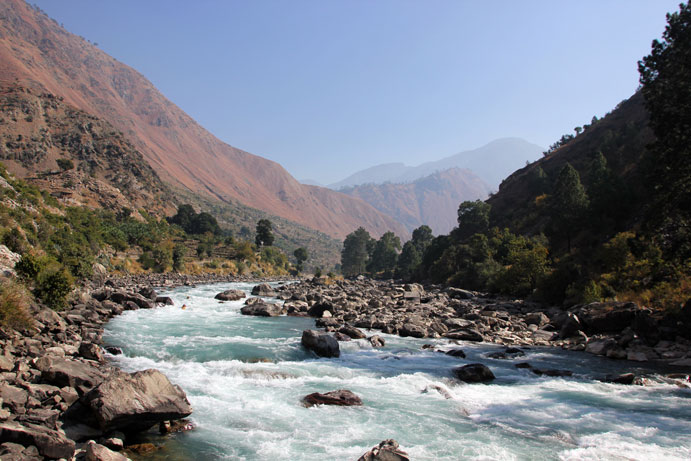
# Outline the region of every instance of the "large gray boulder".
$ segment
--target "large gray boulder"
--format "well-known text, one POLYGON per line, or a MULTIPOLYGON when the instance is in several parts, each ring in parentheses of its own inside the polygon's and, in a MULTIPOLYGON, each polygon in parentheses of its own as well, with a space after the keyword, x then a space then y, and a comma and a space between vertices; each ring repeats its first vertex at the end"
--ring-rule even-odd
POLYGON ((478 342, 482 342, 484 339, 480 332, 473 328, 465 328, 467 329, 462 329, 450 331, 444 334, 443 336, 450 339, 478 342))
POLYGON ((0 423, 0 441, 16 443, 27 447, 32 445, 37 447, 40 454, 46 458, 57 459, 62 458, 71 459, 75 452, 75 442, 65 437, 64 433, 33 424, 21 424, 10 421, 0 423))
POLYGON ((130 374, 122 372, 115 373, 82 398, 81 402, 92 414, 103 432, 118 430, 125 432, 136 432, 145 430, 163 421, 180 419, 188 416, 192 413, 192 409, 183 390, 178 386, 172 384, 164 374, 157 370, 150 369, 130 374))
POLYGON ((340 350, 338 342, 333 336, 325 333, 313 330, 304 330, 302 335, 301 342, 304 347, 314 352, 319 356, 328 358, 340 356, 340 350))
POLYGON ((217 294, 214 298, 223 301, 234 301, 242 299, 246 297, 246 294, 240 290, 230 289, 217 294))
POLYGON ((269 317, 279 316, 285 313, 285 309, 282 305, 278 304, 274 304, 263 302, 257 302, 250 305, 245 306, 241 308, 241 314, 246 315, 269 317))
POLYGON ((89 441, 85 447, 85 461, 127 461, 130 459, 121 454, 111 450, 105 446, 98 444, 93 441, 89 441))

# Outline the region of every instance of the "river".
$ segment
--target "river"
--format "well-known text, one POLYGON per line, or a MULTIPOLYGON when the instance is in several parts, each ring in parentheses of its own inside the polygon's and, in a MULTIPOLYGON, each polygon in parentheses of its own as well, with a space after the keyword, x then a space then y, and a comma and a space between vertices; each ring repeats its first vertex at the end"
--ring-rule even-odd
POLYGON ((197 429, 167 437, 166 447, 146 460, 354 460, 384 439, 396 439, 413 460, 691 460, 691 390, 660 382, 647 387, 604 383, 593 379, 607 374, 634 371, 651 373, 634 364, 550 348, 529 348, 520 360, 490 359, 486 354, 503 350, 500 346, 482 343, 461 344, 468 357, 461 359, 421 348, 426 343, 449 348, 448 340, 402 338, 378 333, 387 341, 383 349, 373 349, 366 340, 342 342, 340 359, 317 359, 300 346, 301 331, 314 327, 314 319, 291 317, 260 318, 240 315, 241 301, 220 303, 212 297, 219 292, 233 287, 249 293, 253 284, 226 283, 180 288, 161 293, 174 299, 175 305, 149 310, 128 311, 110 321, 104 333, 104 343, 121 347, 125 354, 108 357, 126 372, 156 367, 184 389, 195 411, 191 417, 197 429), (363 398, 363 407, 303 407, 299 402, 307 393, 348 389, 363 398), (491 368, 497 379, 490 384, 464 384, 452 379, 452 367, 480 361, 491 368), (569 369, 575 373, 571 378, 541 377, 513 365, 523 360, 541 368, 569 369), (450 400, 431 386, 448 391, 450 400))

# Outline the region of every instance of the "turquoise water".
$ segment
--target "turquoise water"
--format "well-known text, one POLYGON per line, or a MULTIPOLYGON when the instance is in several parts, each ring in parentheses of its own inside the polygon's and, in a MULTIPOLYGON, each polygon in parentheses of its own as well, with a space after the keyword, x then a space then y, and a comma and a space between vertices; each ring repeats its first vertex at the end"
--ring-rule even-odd
POLYGON ((171 296, 176 304, 151 310, 129 311, 109 322, 104 337, 106 344, 123 347, 124 355, 108 357, 127 372, 156 367, 185 390, 194 408, 195 431, 174 435, 158 455, 159 459, 190 460, 353 460, 384 439, 395 438, 413 460, 691 460, 691 390, 665 384, 648 387, 607 384, 592 379, 608 373, 632 371, 631 364, 602 359, 590 355, 545 348, 531 348, 520 361, 530 361, 535 367, 570 369, 576 374, 570 378, 541 377, 513 366, 516 361, 486 358, 487 353, 503 350, 495 345, 467 343, 460 345, 469 357, 461 359, 422 349, 423 343, 449 347, 446 340, 414 339, 381 334, 387 347, 373 350, 365 340, 342 343, 340 359, 316 359, 299 345, 302 330, 315 327, 313 319, 287 317, 263 318, 240 315, 241 301, 220 303, 212 296, 230 287, 250 292, 252 284, 228 283, 193 287, 183 287, 162 294, 171 296), (302 407, 299 400, 309 393, 349 388, 363 399, 363 407, 302 407), (490 367, 498 378, 491 384, 463 384, 452 379, 452 367, 480 361, 490 367), (453 397, 449 400, 430 386, 440 386, 453 397))

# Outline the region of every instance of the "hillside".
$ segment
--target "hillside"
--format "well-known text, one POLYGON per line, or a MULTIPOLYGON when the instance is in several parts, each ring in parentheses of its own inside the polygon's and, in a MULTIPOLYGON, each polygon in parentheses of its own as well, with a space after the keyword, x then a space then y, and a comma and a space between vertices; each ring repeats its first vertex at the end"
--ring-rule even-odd
POLYGON ((80 205, 117 211, 127 208, 134 211, 144 209, 152 213, 167 214, 176 208, 169 198, 170 192, 139 152, 110 124, 64 103, 61 98, 47 93, 38 94, 30 89, 17 86, 0 89, 0 159, 10 172, 19 177, 26 178, 70 206, 80 205), (64 168, 59 167, 58 162, 63 162, 64 168))
POLYGON ((390 163, 378 165, 356 172, 345 179, 329 186, 334 189, 338 189, 371 183, 380 184, 388 182, 401 183, 414 181, 437 172, 453 168, 468 169, 488 184, 488 189, 495 190, 503 179, 517 169, 525 165, 526 161, 533 161, 540 156, 544 148, 528 142, 520 138, 502 138, 493 141, 479 148, 463 152, 435 161, 426 162, 417 166, 408 166, 402 163, 390 163))
POLYGON ((435 233, 448 233, 456 224, 456 212, 460 203, 465 200, 486 199, 489 190, 486 184, 470 171, 457 168, 451 168, 416 180, 412 182, 399 184, 367 184, 341 189, 343 193, 360 198, 386 214, 392 216, 405 225, 410 232, 421 225, 425 224, 431 227, 435 233))
POLYGON ((174 186, 221 201, 235 201, 296 222, 339 238, 358 226, 363 226, 377 236, 390 229, 404 234, 405 229, 390 217, 384 215, 362 201, 320 187, 303 186, 276 163, 232 147, 220 141, 167 99, 144 77, 133 69, 119 62, 83 39, 67 32, 54 21, 21 0, 7 0, 0 5, 0 83, 6 85, 15 81, 40 93, 47 92, 63 98, 65 102, 109 122, 126 136, 164 180, 174 186))

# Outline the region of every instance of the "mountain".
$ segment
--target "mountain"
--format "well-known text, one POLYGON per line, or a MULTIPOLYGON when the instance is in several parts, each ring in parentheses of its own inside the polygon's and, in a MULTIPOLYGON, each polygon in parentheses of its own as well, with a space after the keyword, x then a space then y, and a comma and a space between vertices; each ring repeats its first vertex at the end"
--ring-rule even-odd
POLYGON ((402 233, 406 230, 399 223, 360 200, 320 187, 302 185, 278 164, 223 143, 162 95, 146 78, 133 69, 119 62, 83 39, 67 32, 53 20, 21 0, 5 0, 0 7, 0 84, 5 86, 16 82, 39 93, 47 92, 63 98, 66 103, 109 122, 133 144, 164 181, 175 190, 184 190, 230 203, 237 203, 297 222, 340 239, 359 226, 363 226, 376 236, 390 229, 402 233))
POLYGON ((495 191, 501 180, 517 169, 525 165, 526 161, 532 161, 537 159, 545 149, 520 138, 500 138, 476 149, 462 152, 440 160, 427 162, 415 167, 397 163, 382 164, 359 171, 341 181, 328 186, 333 189, 339 190, 344 187, 349 187, 367 183, 381 184, 386 182, 399 183, 409 182, 450 168, 458 168, 471 170, 490 186, 495 191))
POLYGON ((465 200, 483 199, 487 197, 489 189, 485 182, 468 170, 464 170, 457 168, 450 168, 416 180, 408 183, 365 184, 348 188, 340 189, 343 193, 360 198, 386 214, 392 216, 405 225, 409 232, 423 224, 429 225, 435 233, 448 233, 456 224, 456 217, 459 204, 465 200))

